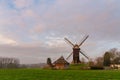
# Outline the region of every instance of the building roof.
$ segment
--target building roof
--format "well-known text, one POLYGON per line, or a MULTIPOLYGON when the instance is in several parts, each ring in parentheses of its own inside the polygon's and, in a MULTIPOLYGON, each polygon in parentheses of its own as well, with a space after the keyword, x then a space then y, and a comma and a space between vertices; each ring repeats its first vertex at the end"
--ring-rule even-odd
POLYGON ((69 64, 64 58, 62 55, 60 58, 56 60, 53 64, 69 64))

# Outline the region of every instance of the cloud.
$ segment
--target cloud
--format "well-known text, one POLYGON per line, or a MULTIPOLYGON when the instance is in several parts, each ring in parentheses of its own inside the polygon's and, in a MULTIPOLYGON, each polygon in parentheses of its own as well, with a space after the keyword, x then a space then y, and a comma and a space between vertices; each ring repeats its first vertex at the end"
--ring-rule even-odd
POLYGON ((31 4, 32 6, 33 0, 14 0, 14 2, 12 3, 14 3, 16 8, 21 8, 19 9, 24 8, 30 7, 31 4))
POLYGON ((6 37, 2 35, 0 35, 0 41, 1 43, 0 44, 16 44, 18 43, 14 40, 6 37))
MULTIPOLYGON (((45 16, 46 16, 46 20, 48 20, 48 18, 51 23, 55 23, 50 25, 51 29, 49 30, 57 31, 61 33, 63 33, 63 35, 71 33, 72 34, 89 34, 94 36, 97 37, 96 35, 100 35, 98 36, 102 37, 106 36, 109 40, 111 37, 108 35, 110 34, 115 35, 118 31, 116 30, 119 30, 119 27, 116 27, 120 24, 116 23, 119 21, 119 18, 115 17, 115 13, 117 13, 118 12, 114 11, 115 9, 119 10, 119 9, 115 7, 118 5, 111 6, 107 5, 108 2, 101 1, 95 1, 96 4, 92 3, 94 2, 88 2, 90 1, 83 3, 86 5, 80 5, 78 4, 82 1, 75 1, 69 4, 66 0, 66 4, 64 1, 61 1, 61 5, 59 5, 57 4, 50 8, 45 16), (60 26, 61 27, 56 27, 56 26, 60 26), (108 32, 109 34, 106 34, 108 32), (113 7, 115 8, 110 8, 113 7), (109 38, 107 37, 109 36, 109 38), (100 2, 100 5, 99 3, 100 2), (101 6, 102 5, 104 6, 101 6), (96 6, 98 7, 95 7, 96 6), (82 8, 83 7, 85 8, 82 8), (113 19, 114 18, 116 19, 113 19), (97 34, 94 34, 95 33, 97 34)), ((59 1, 58 2, 59 4, 59 1)))
POLYGON ((41 1, 35 0, 20 0, 6 1, 2 0, 0 3, 0 35, 1 41, 5 45, 0 45, 1 46, 1 50, 0 55, 11 56, 19 57, 22 61, 23 62, 29 63, 33 60, 37 62, 41 60, 44 62, 46 57, 52 57, 56 58, 62 55, 66 56, 72 51, 71 47, 64 42, 64 37, 66 37, 75 43, 80 41, 84 35, 89 34, 90 36, 86 42, 80 47, 86 51, 86 54, 91 57, 98 56, 102 55, 103 52, 107 50, 114 47, 120 47, 119 42, 120 36, 119 38, 120 23, 119 25, 120 18, 119 13, 120 15, 120 8, 119 10, 120 5, 118 0, 99 0, 101 1, 79 0, 74 1, 72 0, 39 0, 41 1), (17 46, 6 45, 5 44, 17 44, 17 46))
POLYGON ((51 59, 53 60, 57 58, 59 58, 55 56, 60 56, 64 54, 67 50, 63 47, 51 47, 50 45, 41 43, 33 43, 27 44, 28 43, 24 44, 16 45, 11 45, 5 44, 7 45, 3 44, 5 45, 0 45, 0 49, 1 53, 0 51, 0 56, 5 57, 3 56, 10 57, 15 57, 21 60, 19 61, 22 63, 35 63, 46 62, 46 59, 49 57, 53 58, 51 59))
POLYGON ((46 27, 44 24, 40 23, 36 24, 30 31, 31 33, 35 33, 38 34, 44 31, 46 27))

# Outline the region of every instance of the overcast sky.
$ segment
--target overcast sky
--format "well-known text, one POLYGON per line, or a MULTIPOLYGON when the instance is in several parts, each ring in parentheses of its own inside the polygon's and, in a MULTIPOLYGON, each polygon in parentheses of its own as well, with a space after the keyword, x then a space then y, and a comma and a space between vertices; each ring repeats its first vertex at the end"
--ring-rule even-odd
MULTIPOLYGON (((105 51, 106 51, 112 48, 120 48, 120 0, 0 0, 0 56, 3 57, 15 57, 19 59, 20 59, 21 63, 37 63, 46 62, 46 58, 50 57, 53 61, 63 55, 66 58, 72 51, 72 47, 64 41, 64 37, 66 37, 72 41, 74 43, 79 43, 81 40, 85 35, 89 35, 89 37, 81 47, 90 58, 94 58, 103 55, 105 51)), ((73 60, 68 60, 71 61, 73 60)))

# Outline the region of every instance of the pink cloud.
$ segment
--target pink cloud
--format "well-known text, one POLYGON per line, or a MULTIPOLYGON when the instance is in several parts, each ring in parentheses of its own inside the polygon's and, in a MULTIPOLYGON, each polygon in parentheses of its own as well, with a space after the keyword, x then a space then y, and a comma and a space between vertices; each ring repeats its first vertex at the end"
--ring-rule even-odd
POLYGON ((14 0, 14 3, 17 8, 22 8, 29 7, 33 2, 33 0, 14 0))

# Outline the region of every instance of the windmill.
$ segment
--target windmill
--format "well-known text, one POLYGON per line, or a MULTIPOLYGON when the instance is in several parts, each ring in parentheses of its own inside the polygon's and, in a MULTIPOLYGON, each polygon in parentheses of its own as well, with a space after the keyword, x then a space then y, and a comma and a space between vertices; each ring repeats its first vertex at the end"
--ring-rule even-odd
POLYGON ((84 54, 83 49, 82 51, 80 47, 82 46, 82 45, 86 40, 89 36, 88 34, 87 36, 85 36, 79 44, 74 44, 69 40, 66 38, 64 38, 66 42, 67 41, 72 47, 73 45, 73 51, 66 59, 68 60, 73 53, 73 63, 76 64, 80 63, 81 61, 80 60, 79 53, 83 55, 84 56, 89 60, 89 58, 84 54))

